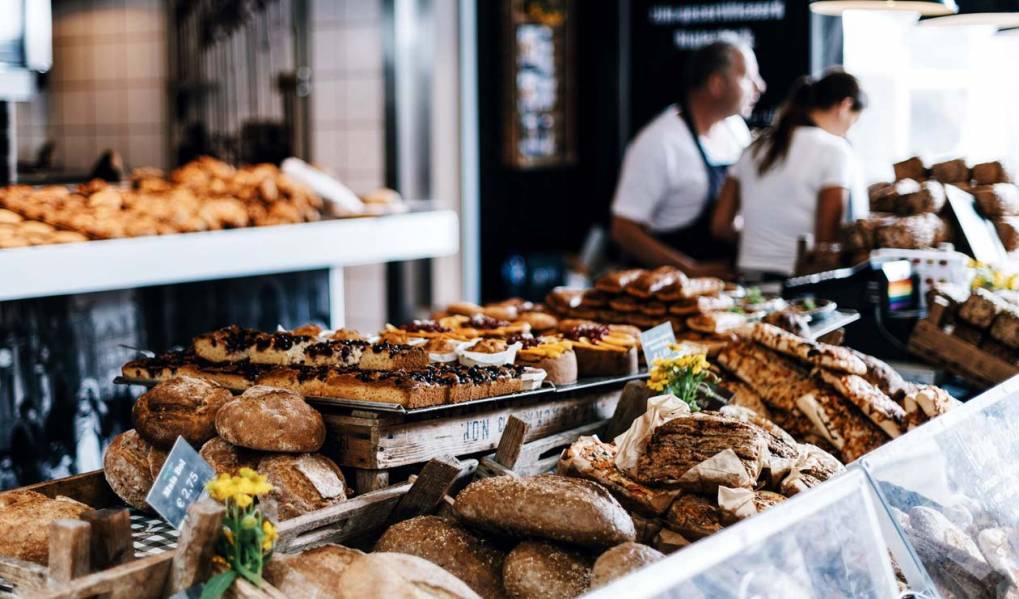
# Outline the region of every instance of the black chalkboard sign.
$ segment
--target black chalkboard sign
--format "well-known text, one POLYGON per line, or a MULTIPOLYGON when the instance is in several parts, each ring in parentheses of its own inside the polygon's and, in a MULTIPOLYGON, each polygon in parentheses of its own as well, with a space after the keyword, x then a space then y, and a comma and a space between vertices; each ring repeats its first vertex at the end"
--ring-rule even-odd
POLYGON ((630 129, 633 134, 669 105, 678 101, 684 91, 682 83, 686 60, 692 50, 716 40, 723 33, 732 34, 748 42, 757 54, 761 72, 768 86, 749 121, 754 128, 769 125, 776 110, 797 78, 810 72, 810 16, 806 0, 719 0, 711 2, 692 2, 688 0, 632 0, 630 19, 630 129))
POLYGON ((186 515, 188 507, 202 496, 206 485, 215 475, 214 470, 182 437, 178 437, 146 498, 146 502, 162 517, 175 528, 180 529, 186 515))

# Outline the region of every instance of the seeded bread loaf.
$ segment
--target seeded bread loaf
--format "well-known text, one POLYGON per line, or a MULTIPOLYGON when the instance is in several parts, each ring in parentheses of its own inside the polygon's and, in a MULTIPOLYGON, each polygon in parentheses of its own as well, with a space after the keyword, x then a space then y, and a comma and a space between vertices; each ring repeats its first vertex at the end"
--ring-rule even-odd
POLYGON ((302 453, 319 451, 324 441, 325 427, 321 414, 307 404, 301 396, 290 391, 260 385, 249 389, 223 406, 216 416, 216 430, 223 439, 237 446, 263 451, 302 453))
POLYGON ((584 593, 590 584, 593 561, 589 556, 551 543, 535 541, 526 541, 521 543, 508 554, 503 571, 504 586, 509 596, 515 599, 572 599, 584 593))

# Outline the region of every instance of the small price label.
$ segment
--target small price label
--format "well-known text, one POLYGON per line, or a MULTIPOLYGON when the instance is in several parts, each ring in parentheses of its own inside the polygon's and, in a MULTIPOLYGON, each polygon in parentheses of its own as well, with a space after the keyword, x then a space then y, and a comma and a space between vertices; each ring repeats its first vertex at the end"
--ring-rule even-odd
POLYGON ((676 352, 669 347, 677 342, 672 326, 668 321, 641 333, 641 342, 644 356, 649 368, 653 365, 654 360, 660 358, 667 358, 671 356, 676 352))
POLYGON ((146 498, 147 503, 162 517, 176 529, 180 528, 184 520, 188 507, 204 495, 206 485, 215 475, 214 470, 182 437, 178 437, 146 498))

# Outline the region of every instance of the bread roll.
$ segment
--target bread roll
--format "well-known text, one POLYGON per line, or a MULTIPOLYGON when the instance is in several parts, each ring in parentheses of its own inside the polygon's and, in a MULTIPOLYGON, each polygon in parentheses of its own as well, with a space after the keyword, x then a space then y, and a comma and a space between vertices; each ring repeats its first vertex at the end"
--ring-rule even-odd
POLYGON ((135 430, 131 429, 114 438, 104 456, 104 475, 112 490, 127 504, 140 510, 152 512, 145 499, 166 457, 165 453, 145 441, 135 430))
POLYGON ((955 159, 932 165, 931 170, 932 177, 940 182, 947 183, 968 182, 970 179, 970 170, 964 159, 955 159))
POLYGON ((919 181, 926 179, 927 170, 922 161, 919 157, 912 157, 906 160, 893 164, 896 181, 909 178, 919 181))
POLYGON ((664 554, 653 548, 643 544, 627 542, 616 546, 603 553, 595 562, 592 572, 591 587, 595 588, 627 575, 648 565, 664 558, 664 554))
POLYGON ((465 583, 441 568, 419 557, 400 553, 387 553, 383 552, 366 555, 354 560, 336 580, 337 596, 343 599, 390 599, 398 597, 412 597, 416 599, 481 599, 465 583))
POLYGON ((169 450, 179 435, 193 446, 198 447, 216 435, 215 418, 220 408, 233 397, 231 392, 217 384, 199 378, 179 376, 160 383, 141 396, 132 409, 132 419, 139 434, 153 445, 169 450))
POLYGON ((508 554, 503 569, 504 586, 508 595, 515 599, 572 599, 582 594, 587 590, 591 577, 592 558, 547 542, 526 541, 521 543, 508 554))
POLYGON ((459 517, 469 524, 487 530, 517 536, 532 536, 589 546, 606 546, 634 540, 636 534, 631 518, 610 493, 594 482, 552 475, 523 478, 503 476, 474 481, 457 496, 454 508, 459 517))
POLYGON ((21 491, 16 490, 0 493, 0 556, 8 557, 46 565, 48 560, 49 526, 52 521, 59 519, 76 519, 84 512, 92 509, 86 505, 65 497, 53 499, 39 493, 25 490, 21 491))
POLYGON ((300 395, 290 391, 260 385, 251 388, 222 407, 216 417, 216 429, 220 436, 232 444, 256 450, 276 452, 303 453, 318 451, 323 444, 325 436, 324 422, 321 415, 306 403, 300 395))
POLYGON ((484 598, 503 597, 502 570, 506 554, 484 540, 474 535, 455 522, 434 516, 420 516, 393 525, 384 533, 375 546, 377 552, 400 552, 421 557, 445 569, 463 581, 484 598))
POLYGON ((345 479, 338 466, 326 457, 319 454, 304 454, 300 455, 276 455, 263 458, 258 465, 258 472, 266 477, 267 481, 273 486, 273 490, 261 499, 261 509, 266 516, 277 521, 286 520, 345 500, 348 491, 345 479))
POLYGON ((265 579, 286 596, 308 599, 333 599, 340 596, 336 581, 354 560, 365 555, 362 551, 332 544, 327 544, 295 554, 274 554, 265 567, 265 579))
POLYGON ((239 469, 244 467, 256 469, 259 461, 263 456, 255 451, 235 446, 218 436, 206 442, 201 448, 199 453, 212 467, 216 474, 228 474, 233 475, 237 473, 239 469))

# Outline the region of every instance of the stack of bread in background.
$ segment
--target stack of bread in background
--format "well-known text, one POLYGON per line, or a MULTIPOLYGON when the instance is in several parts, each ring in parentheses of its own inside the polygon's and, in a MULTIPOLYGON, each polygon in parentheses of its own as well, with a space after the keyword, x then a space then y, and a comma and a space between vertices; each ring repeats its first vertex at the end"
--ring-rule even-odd
POLYGON ((947 332, 971 345, 1008 363, 1019 366, 1019 292, 1008 290, 993 290, 982 288, 968 289, 947 285, 941 285, 932 290, 931 295, 941 298, 945 308, 941 324, 947 332))
POLYGON ((142 511, 151 511, 145 499, 177 437, 184 437, 219 474, 235 474, 242 466, 254 469, 265 476, 275 490, 262 500, 262 512, 275 520, 284 520, 345 500, 349 491, 342 473, 336 464, 318 452, 325 440, 325 426, 321 415, 296 394, 286 390, 256 386, 235 397, 226 389, 212 382, 191 377, 176 377, 157 385, 139 398, 131 412, 135 428, 117 435, 104 454, 104 474, 112 490, 128 505, 142 511))

